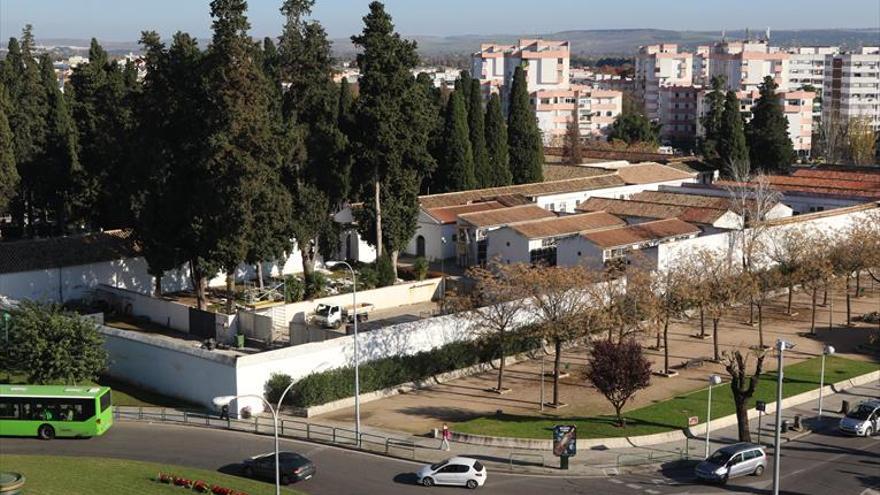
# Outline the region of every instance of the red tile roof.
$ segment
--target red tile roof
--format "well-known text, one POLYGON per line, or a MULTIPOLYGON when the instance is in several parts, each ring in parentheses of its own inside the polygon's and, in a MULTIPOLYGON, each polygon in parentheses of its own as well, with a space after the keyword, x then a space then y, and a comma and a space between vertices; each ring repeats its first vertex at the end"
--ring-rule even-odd
POLYGON ((445 207, 432 208, 426 210, 427 214, 442 224, 457 223, 458 216, 462 214, 498 209, 506 207, 498 201, 486 201, 469 204, 445 207))
POLYGON ((459 215, 460 220, 478 228, 503 225, 546 218, 555 218, 556 214, 535 204, 530 204, 513 207, 459 215))
POLYGON ((569 215, 514 224, 510 228, 527 238, 532 239, 569 235, 591 230, 625 225, 624 221, 619 218, 604 212, 594 212, 573 215, 569 215))
POLYGON ((581 234, 584 238, 603 249, 628 246, 654 240, 661 240, 673 237, 700 234, 700 228, 678 219, 668 219, 628 226, 620 228, 601 230, 581 234))
POLYGON ((140 256, 140 250, 130 230, 112 230, 104 232, 74 236, 6 242, 0 242, 0 273, 15 273, 89 264, 140 256))

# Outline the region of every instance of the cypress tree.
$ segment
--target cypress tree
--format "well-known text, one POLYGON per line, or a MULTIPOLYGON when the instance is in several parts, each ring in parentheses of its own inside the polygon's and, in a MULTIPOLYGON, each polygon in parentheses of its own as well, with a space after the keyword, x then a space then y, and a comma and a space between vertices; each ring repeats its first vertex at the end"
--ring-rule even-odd
POLYGON ((447 106, 446 119, 443 136, 443 153, 435 179, 433 190, 437 192, 449 192, 473 189, 476 184, 472 151, 468 135, 467 116, 462 93, 456 91, 452 95, 447 106))
POLYGON ((521 66, 517 66, 514 73, 510 97, 508 121, 509 161, 514 184, 520 184, 538 182, 543 181, 543 146, 541 133, 537 125, 536 118, 529 101, 529 95, 524 71, 521 66))
POLYGON ((5 215, 17 189, 19 178, 15 163, 14 143, 14 139, 7 119, 11 106, 9 102, 6 89, 2 83, 0 83, 0 215, 5 215))
POLYGON ((765 171, 780 172, 786 172, 796 158, 788 132, 788 121, 785 116, 776 91, 777 86, 772 77, 766 76, 759 88, 760 95, 752 110, 752 118, 747 127, 747 138, 751 162, 765 171))
POLYGON ((470 100, 468 107, 468 125, 473 158, 474 175, 476 180, 476 187, 483 188, 490 187, 493 182, 492 172, 490 168, 485 137, 485 120, 480 83, 478 79, 471 79, 471 89, 469 94, 470 100))
POLYGON ((459 78, 455 80, 454 90, 461 92, 465 105, 469 108, 471 101, 470 97, 472 85, 472 79, 469 71, 463 70, 459 73, 459 78))
POLYGON ((578 119, 577 111, 575 109, 567 125, 563 145, 563 158, 566 163, 572 165, 580 165, 582 162, 582 147, 581 134, 578 119))
POLYGON ((512 175, 510 169, 508 155, 508 140, 506 124, 502 113, 500 96, 496 93, 492 93, 486 109, 485 131, 489 168, 492 180, 490 186, 503 186, 512 184, 512 175))
POLYGON ((347 134, 351 133, 354 125, 354 99, 352 94, 350 85, 347 78, 342 78, 339 87, 339 94, 337 106, 337 122, 339 127, 347 134))
POLYGON ((725 107, 725 95, 724 90, 725 80, 725 76, 714 76, 711 81, 712 90, 706 97, 707 113, 702 118, 701 124, 704 130, 704 135, 701 144, 701 153, 706 161, 717 164, 719 160, 717 144, 721 136, 721 128, 725 107))
POLYGON ((749 152, 746 143, 743 120, 740 109, 740 103, 734 91, 728 91, 726 96, 723 116, 717 146, 717 150, 721 164, 726 167, 741 166, 749 160, 749 152))

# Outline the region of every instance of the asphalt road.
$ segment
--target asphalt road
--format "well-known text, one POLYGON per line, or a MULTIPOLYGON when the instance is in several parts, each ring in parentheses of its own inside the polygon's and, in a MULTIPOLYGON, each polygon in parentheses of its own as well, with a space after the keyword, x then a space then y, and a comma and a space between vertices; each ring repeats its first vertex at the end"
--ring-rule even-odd
MULTIPOLYGON (((0 438, 0 454, 78 455, 123 458, 204 468, 233 474, 237 473, 239 460, 249 456, 273 450, 272 439, 245 433, 179 426, 125 422, 116 424, 105 436, 86 440, 62 439, 46 442, 34 439, 0 438)), ((844 437, 831 431, 809 435, 784 445, 782 487, 785 494, 880 495, 880 436, 868 439, 844 437)), ((595 478, 520 476, 490 472, 487 483, 480 493, 495 494, 638 494, 771 493, 771 468, 760 478, 747 477, 734 480, 724 488, 694 483, 688 469, 679 469, 663 472, 595 478)), ((314 478, 294 487, 309 494, 401 494, 456 493, 458 489, 441 487, 429 489, 414 485, 414 472, 418 464, 338 448, 282 439, 282 449, 300 452, 317 463, 318 471, 314 478)))

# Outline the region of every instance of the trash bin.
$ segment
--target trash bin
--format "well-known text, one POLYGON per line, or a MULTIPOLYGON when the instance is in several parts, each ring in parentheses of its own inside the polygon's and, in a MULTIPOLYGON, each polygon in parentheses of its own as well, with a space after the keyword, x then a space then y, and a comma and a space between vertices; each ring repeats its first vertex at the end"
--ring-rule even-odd
POLYGON ((848 400, 842 400, 840 413, 844 415, 848 414, 850 406, 848 400))
POLYGON ((785 433, 789 431, 789 421, 787 420, 783 420, 781 423, 781 433, 785 433))
POLYGON ((795 414, 793 429, 799 432, 802 428, 802 418, 800 414, 796 415, 795 414))
POLYGON ((0 472, 0 494, 5 495, 17 495, 22 494, 25 483, 25 477, 18 473, 4 472, 0 472))
POLYGON ((245 344, 245 335, 243 334, 237 334, 236 337, 236 346, 239 350, 240 349, 244 348, 245 344))

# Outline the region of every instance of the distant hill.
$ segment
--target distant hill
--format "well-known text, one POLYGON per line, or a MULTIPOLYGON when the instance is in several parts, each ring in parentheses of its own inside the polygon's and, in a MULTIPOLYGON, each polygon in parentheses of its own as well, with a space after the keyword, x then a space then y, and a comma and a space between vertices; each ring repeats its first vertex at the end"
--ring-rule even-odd
MULTIPOLYGON (((682 31, 651 29, 610 29, 605 30, 576 30, 546 33, 440 36, 405 36, 417 41, 420 53, 432 57, 448 55, 466 55, 478 50, 481 43, 511 43, 521 38, 543 38, 571 41, 573 54, 588 56, 609 55, 627 56, 635 53, 639 46, 664 42, 675 43, 687 48, 720 40, 720 31, 682 31)), ((854 48, 880 44, 880 29, 812 29, 808 30, 780 30, 771 32, 771 39, 774 45, 785 46, 825 46, 830 45, 854 48)), ((47 46, 76 47, 72 52, 79 52, 88 47, 90 41, 81 39, 39 39, 38 44, 47 46)), ((133 41, 102 41, 102 45, 112 54, 120 55, 139 51, 139 45, 133 41)), ((341 57, 350 57, 355 53, 355 49, 348 38, 333 39, 334 52, 341 57)), ((726 32, 727 39, 742 39, 745 35, 744 30, 726 32)), ((207 46, 209 39, 200 39, 199 44, 203 47, 207 46)), ((763 35, 763 31, 753 31, 752 35, 763 35)))

